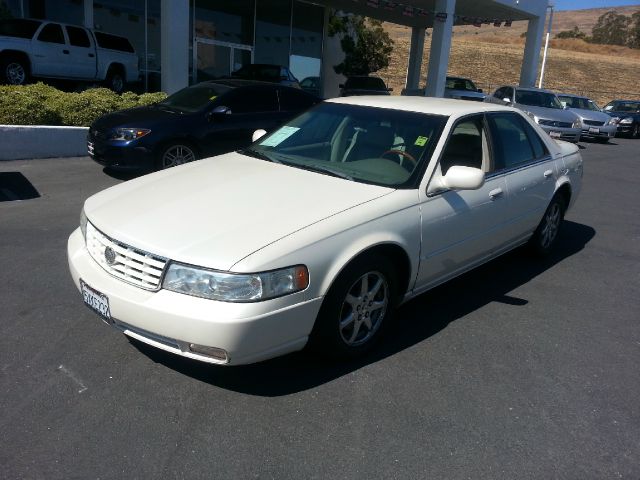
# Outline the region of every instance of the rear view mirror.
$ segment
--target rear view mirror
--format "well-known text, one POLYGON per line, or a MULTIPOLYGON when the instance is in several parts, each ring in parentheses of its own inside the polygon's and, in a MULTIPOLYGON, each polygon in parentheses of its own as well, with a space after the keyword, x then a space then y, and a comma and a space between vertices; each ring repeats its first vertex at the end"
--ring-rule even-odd
POLYGON ((467 190, 476 190, 483 186, 485 178, 484 173, 481 169, 457 165, 449 168, 446 175, 441 179, 442 186, 450 189, 467 190))
POLYGON ((265 135, 267 133, 266 130, 262 129, 255 130, 252 136, 252 142, 255 142, 265 135))

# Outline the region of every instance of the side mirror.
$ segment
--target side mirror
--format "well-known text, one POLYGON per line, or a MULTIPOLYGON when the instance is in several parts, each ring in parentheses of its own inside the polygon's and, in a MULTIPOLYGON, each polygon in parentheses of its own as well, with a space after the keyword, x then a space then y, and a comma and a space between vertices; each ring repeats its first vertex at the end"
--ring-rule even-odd
POLYGON ((265 135, 267 133, 266 130, 262 129, 257 129, 259 130, 254 131, 252 135, 252 142, 255 142, 265 135))
POLYGON ((510 99, 505 97, 504 99, 503 97, 503 102, 507 104, 510 104, 511 102, 511 100, 510 99))
POLYGON ((217 106, 207 114, 207 119, 210 121, 215 118, 218 118, 224 115, 228 115, 232 114, 232 112, 230 108, 226 106, 217 106))
POLYGON ((388 90, 387 91, 391 92, 394 90, 392 89, 394 88, 390 87, 386 89, 388 90))
POLYGON ((483 89, 479 88, 477 90, 478 93, 483 93, 483 89))
POLYGON ((485 177, 484 173, 481 169, 463 166, 451 166, 448 170, 446 175, 442 178, 441 182, 442 186, 449 189, 466 190, 476 190, 480 188, 484 185, 485 177))

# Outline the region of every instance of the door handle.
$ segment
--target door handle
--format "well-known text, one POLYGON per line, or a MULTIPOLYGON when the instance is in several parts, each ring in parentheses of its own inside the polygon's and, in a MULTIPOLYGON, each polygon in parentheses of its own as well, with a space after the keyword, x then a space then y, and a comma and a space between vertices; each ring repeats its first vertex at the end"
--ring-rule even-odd
POLYGON ((495 189, 490 191, 489 194, 489 195, 492 200, 500 197, 503 195, 503 191, 501 188, 497 188, 495 189))
POLYGON ((65 49, 64 51, 63 49, 63 54, 68 54, 66 55, 70 54, 70 51, 65 49))
POLYGON ((553 171, 551 170, 546 170, 543 174, 545 178, 549 178, 550 177, 553 175, 553 171))

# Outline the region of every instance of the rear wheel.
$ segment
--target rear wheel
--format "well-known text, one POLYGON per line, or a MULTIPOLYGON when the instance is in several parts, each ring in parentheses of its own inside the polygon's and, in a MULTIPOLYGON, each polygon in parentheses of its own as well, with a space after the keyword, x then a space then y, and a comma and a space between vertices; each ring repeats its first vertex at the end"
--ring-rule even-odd
POLYGON ((121 69, 115 67, 111 67, 108 72, 106 77, 105 82, 106 87, 116 93, 121 93, 124 91, 125 83, 125 79, 121 69))
POLYGON ((178 143, 173 143, 161 149, 156 165, 156 170, 162 170, 191 162, 197 159, 195 148, 185 142, 178 143))
POLYGON ((391 262, 386 258, 362 257, 346 267, 329 290, 325 298, 311 335, 310 344, 316 351, 333 358, 355 358, 370 350, 379 340, 384 327, 388 324, 397 303, 397 284, 395 271, 391 262))
POLYGON ((549 254, 556 242, 561 226, 566 208, 565 202, 561 195, 556 194, 552 199, 541 221, 529 242, 532 251, 539 256, 545 256, 549 254))
POLYGON ((12 85, 24 85, 28 82, 29 76, 29 69, 28 64, 25 60, 18 58, 8 58, 0 60, 0 82, 12 85))

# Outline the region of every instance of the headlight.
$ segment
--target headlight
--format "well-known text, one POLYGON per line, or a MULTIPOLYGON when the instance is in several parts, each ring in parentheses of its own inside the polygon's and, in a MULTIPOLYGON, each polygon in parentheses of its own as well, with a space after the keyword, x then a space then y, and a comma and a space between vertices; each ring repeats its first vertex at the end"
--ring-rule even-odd
POLYGON ((309 284, 309 273, 305 266, 300 265, 267 272, 251 274, 232 274, 199 268, 177 263, 171 263, 164 277, 163 288, 176 292, 209 299, 228 302, 252 302, 261 301, 294 293, 305 289, 309 284))
POLYGON ((87 218, 85 213, 84 208, 83 208, 80 215, 80 227, 83 237, 86 243, 87 220, 87 218))
POLYGON ((620 119, 619 117, 611 117, 608 122, 607 124, 610 125, 614 125, 618 123, 619 123, 620 119))
POLYGON ((582 126, 582 122, 578 119, 574 121, 572 125, 572 128, 576 129, 577 128, 581 128, 582 126))
POLYGON ((626 117, 619 121, 620 124, 631 124, 633 122, 633 118, 631 117, 626 117))
POLYGON ((148 129, 128 128, 117 128, 112 131, 109 139, 112 140, 131 141, 142 137, 150 133, 152 131, 148 129))

